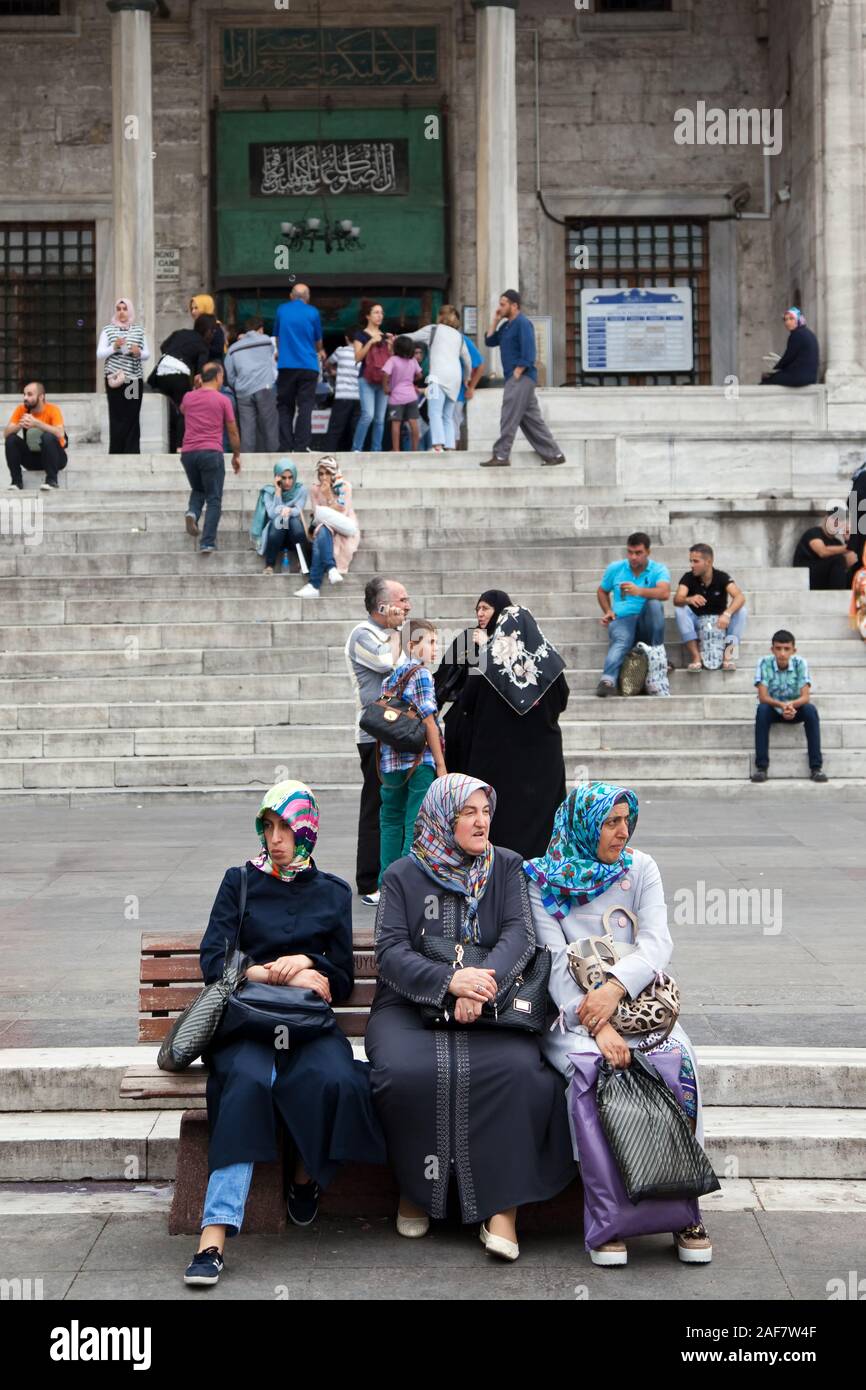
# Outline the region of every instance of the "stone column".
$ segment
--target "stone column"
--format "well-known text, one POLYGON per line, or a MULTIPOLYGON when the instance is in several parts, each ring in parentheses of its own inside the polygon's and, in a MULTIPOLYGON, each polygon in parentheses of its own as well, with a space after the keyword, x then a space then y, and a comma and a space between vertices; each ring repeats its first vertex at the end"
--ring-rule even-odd
POLYGON ((816 43, 820 53, 822 94, 820 158, 823 199, 823 265, 825 341, 822 345, 827 386, 834 390, 860 379, 859 399, 864 385, 862 314, 862 291, 864 275, 864 173, 863 0, 822 0, 813 12, 817 26, 816 43))
MULTIPOLYGON (((478 310, 478 347, 485 352, 483 338, 498 297, 505 288, 519 288, 517 173, 516 16, 517 0, 471 0, 476 13, 476 64, 478 81, 476 207, 476 290, 478 310)), ((501 376, 498 350, 488 351, 488 369, 501 376)))
POLYGON ((113 183, 113 296, 127 294, 132 298, 138 320, 144 324, 153 354, 155 331, 153 149, 151 62, 151 15, 157 9, 156 0, 106 0, 112 19, 113 183))

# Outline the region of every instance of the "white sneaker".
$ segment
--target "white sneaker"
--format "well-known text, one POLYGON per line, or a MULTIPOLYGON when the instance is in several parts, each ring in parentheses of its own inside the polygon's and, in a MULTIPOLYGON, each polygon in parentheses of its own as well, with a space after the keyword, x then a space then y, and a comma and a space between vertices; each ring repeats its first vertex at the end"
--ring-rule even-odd
POLYGON ((343 582, 343 576, 335 566, 328 571, 328 578, 331 584, 334 585, 339 584, 343 582))
POLYGON ((14 482, 10 482, 7 490, 23 490, 23 484, 19 484, 14 482))
POLYGON ((39 491, 52 491, 51 486, 48 482, 43 482, 40 486, 39 491))
POLYGON ((380 899, 380 890, 376 889, 373 893, 362 895, 362 902, 370 906, 378 906, 380 899))
POLYGON ((304 598, 319 598, 319 592, 312 584, 308 583, 299 590, 295 592, 294 596, 304 598))

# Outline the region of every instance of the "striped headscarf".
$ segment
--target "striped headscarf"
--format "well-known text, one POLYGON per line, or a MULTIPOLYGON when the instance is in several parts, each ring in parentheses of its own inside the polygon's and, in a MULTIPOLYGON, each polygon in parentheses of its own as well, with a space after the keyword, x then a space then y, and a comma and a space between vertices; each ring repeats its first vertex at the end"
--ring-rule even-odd
POLYGON ((466 853, 457 844, 454 831, 457 817, 473 793, 481 789, 487 794, 492 814, 495 810, 496 793, 489 784, 464 774, 449 774, 435 780, 429 787, 418 813, 410 856, 431 879, 444 889, 457 893, 466 899, 468 910, 462 928, 463 940, 477 942, 479 938, 477 919, 478 905, 486 890, 494 860, 494 848, 489 842, 484 852, 476 856, 466 853))
POLYGON ((626 848, 612 865, 601 861, 596 857, 602 826, 616 804, 625 801, 629 809, 629 839, 633 835, 638 817, 638 799, 633 791, 601 782, 579 784, 573 788, 556 812, 551 840, 545 855, 524 863, 524 873, 539 885, 543 904, 547 911, 560 922, 567 916, 573 903, 584 906, 605 892, 628 873, 633 861, 633 852, 626 848))
POLYGON ((299 873, 308 868, 319 830, 319 808, 312 792, 303 782, 288 780, 275 785, 265 794, 254 823, 263 848, 262 855, 250 862, 262 872, 289 882, 299 873), (263 815, 268 810, 275 812, 293 831, 295 838, 295 852, 289 866, 277 866, 270 858, 265 837, 263 815))

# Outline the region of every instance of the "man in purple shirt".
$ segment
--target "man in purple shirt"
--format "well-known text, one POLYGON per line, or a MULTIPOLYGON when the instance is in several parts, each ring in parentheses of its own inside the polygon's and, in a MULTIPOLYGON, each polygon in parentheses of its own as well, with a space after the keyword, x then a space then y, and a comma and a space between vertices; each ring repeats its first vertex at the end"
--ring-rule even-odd
POLYGON ((520 312, 521 300, 517 290, 507 289, 501 296, 485 340, 488 347, 499 347, 505 379, 500 422, 500 436, 494 446, 492 456, 481 463, 482 467, 510 466, 510 449, 519 427, 546 464, 562 464, 566 459, 545 423, 536 395, 535 336, 530 320, 520 312))
POLYGON ((240 440, 231 403, 228 397, 220 393, 224 378, 223 366, 214 362, 206 364, 201 373, 202 387, 189 392, 183 397, 180 408, 185 422, 181 461, 190 484, 191 490, 185 520, 187 533, 194 537, 199 535, 198 522, 206 505, 205 522, 198 553, 206 555, 215 551, 225 474, 225 464, 223 450, 223 430, 227 432, 232 451, 232 467, 235 474, 240 473, 240 440))

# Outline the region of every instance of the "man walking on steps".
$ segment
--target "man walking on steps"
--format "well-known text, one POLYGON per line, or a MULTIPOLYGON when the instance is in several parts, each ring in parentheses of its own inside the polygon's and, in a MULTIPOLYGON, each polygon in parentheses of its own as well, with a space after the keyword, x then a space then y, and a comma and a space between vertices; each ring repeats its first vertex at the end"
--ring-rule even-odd
POLYGON ((565 462, 565 457, 546 425, 536 397, 536 348, 534 331, 529 319, 520 312, 521 299, 517 290, 507 289, 501 296, 485 340, 488 347, 499 347, 505 379, 500 422, 500 435, 494 446, 491 458, 482 462, 481 467, 510 466, 510 450, 519 427, 532 446, 541 456, 544 464, 560 464, 565 462))

